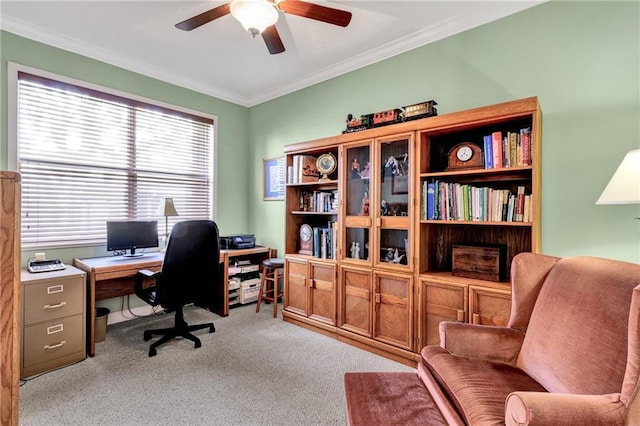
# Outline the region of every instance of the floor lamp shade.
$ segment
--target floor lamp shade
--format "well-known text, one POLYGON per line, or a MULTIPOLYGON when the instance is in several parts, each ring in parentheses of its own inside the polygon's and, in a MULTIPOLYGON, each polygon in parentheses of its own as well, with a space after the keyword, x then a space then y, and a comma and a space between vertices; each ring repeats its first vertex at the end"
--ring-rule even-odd
POLYGON ((601 205, 620 204, 640 204, 640 149, 636 149, 628 152, 595 204, 601 205))

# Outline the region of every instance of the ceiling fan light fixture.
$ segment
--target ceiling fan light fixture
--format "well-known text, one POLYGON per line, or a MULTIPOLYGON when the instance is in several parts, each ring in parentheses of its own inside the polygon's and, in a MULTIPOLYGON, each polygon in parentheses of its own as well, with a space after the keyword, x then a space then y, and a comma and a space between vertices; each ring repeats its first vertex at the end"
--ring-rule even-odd
POLYGON ((276 23, 278 19, 278 13, 273 4, 267 0, 233 0, 230 5, 230 11, 232 16, 241 23, 244 28, 254 36, 263 32, 268 27, 276 23))

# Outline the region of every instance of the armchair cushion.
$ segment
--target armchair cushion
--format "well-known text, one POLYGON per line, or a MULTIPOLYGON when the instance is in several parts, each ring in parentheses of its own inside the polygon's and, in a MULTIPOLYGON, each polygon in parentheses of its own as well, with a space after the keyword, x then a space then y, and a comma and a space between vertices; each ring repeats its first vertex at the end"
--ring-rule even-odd
POLYGON ((422 362, 453 402, 457 409, 468 424, 479 425, 504 424, 505 400, 507 396, 516 390, 538 392, 547 392, 544 388, 516 367, 500 362, 495 362, 453 355, 443 348, 436 346, 427 346, 422 351, 422 362))

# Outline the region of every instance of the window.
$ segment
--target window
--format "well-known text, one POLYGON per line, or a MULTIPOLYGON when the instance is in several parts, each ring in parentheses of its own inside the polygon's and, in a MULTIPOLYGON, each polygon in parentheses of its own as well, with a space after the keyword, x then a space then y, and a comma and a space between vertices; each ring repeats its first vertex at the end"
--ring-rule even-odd
MULTIPOLYGON (((162 106, 44 77, 18 70, 17 77, 17 169, 22 175, 22 248, 73 246, 103 244, 106 240, 106 220, 164 218, 155 214, 161 199, 172 196, 180 217, 169 217, 171 224, 180 220, 212 218, 214 206, 213 158, 214 148, 214 119, 162 106)), ((158 226, 163 234, 165 226, 158 226)))

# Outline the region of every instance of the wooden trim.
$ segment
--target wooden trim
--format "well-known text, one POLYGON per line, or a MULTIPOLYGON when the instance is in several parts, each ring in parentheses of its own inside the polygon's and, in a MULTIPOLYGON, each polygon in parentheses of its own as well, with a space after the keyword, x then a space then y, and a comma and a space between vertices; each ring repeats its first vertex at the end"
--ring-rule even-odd
POLYGON ((20 265, 21 259, 20 236, 20 205, 21 195, 20 174, 12 172, 0 172, 0 233, 3 237, 0 246, 0 414, 0 425, 18 425, 19 412, 20 338, 20 265))

